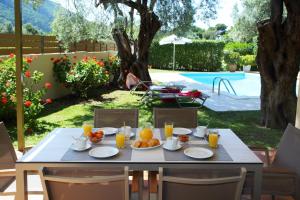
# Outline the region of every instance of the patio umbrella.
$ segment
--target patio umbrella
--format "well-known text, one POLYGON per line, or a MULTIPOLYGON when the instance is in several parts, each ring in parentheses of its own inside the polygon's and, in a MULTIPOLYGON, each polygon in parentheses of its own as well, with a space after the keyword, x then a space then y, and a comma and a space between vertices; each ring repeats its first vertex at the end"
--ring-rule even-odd
POLYGON ((182 45, 188 43, 192 43, 192 40, 188 39, 189 38, 179 37, 175 35, 173 34, 160 40, 159 44, 161 45, 172 44, 173 44, 173 71, 175 68, 175 58, 176 50, 175 46, 178 45, 182 45))

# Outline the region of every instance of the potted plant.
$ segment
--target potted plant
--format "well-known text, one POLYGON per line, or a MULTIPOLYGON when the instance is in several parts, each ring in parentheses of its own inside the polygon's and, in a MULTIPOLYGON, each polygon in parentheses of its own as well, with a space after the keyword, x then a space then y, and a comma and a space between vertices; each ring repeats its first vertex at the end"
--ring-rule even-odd
POLYGON ((251 66, 254 66, 255 64, 255 55, 246 55, 241 57, 241 61, 243 65, 243 71, 245 72, 249 72, 251 70, 251 66))
POLYGON ((237 65, 240 61, 240 54, 236 52, 229 51, 225 51, 224 54, 224 60, 227 65, 229 71, 231 72, 235 72, 237 69, 237 65))

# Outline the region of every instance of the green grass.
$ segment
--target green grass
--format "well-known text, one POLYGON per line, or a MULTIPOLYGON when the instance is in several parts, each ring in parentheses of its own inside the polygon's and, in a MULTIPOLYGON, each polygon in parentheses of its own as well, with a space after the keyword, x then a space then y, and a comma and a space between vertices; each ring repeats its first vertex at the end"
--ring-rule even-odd
MULTIPOLYGON (((132 95, 127 91, 115 90, 117 91, 108 91, 96 98, 82 101, 73 97, 68 97, 56 101, 51 105, 48 106, 46 110, 38 120, 39 127, 30 135, 26 135, 26 146, 36 145, 44 136, 56 127, 80 127, 84 121, 93 122, 93 112, 94 108, 138 108, 140 112, 139 115, 139 124, 142 125, 146 122, 152 122, 152 111, 153 107, 176 107, 175 105, 156 102, 150 106, 143 105, 139 100, 140 96, 136 95, 132 95)), ((208 125, 212 128, 231 128, 246 144, 253 145, 257 145, 269 147, 275 147, 278 143, 282 133, 278 130, 264 128, 259 125, 260 115, 260 111, 242 112, 227 112, 219 113, 201 107, 198 112, 198 125, 208 125)), ((15 136, 15 128, 9 127, 10 132, 15 136)), ((15 141, 17 137, 13 137, 15 141)), ((16 145, 16 140, 13 144, 16 145)))

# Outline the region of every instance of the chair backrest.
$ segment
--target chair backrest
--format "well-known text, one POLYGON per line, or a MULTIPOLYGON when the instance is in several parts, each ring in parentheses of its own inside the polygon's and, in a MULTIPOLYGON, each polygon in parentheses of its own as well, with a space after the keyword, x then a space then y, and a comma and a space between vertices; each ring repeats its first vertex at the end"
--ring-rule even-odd
POLYGON ((184 170, 180 169, 179 170, 173 169, 167 169, 159 168, 159 200, 180 200, 184 199, 193 200, 205 199, 214 200, 226 199, 227 200, 240 200, 242 190, 245 179, 246 173, 246 169, 244 168, 239 169, 213 170, 187 169, 184 170))
POLYGON ((298 177, 300 177, 300 129, 295 128, 293 125, 289 124, 286 129, 280 141, 277 152, 276 152, 274 160, 272 164, 272 166, 286 168, 296 173, 297 173, 298 177))
MULTIPOLYGON (((15 167, 15 163, 17 159, 16 154, 14 149, 10 138, 7 130, 3 122, 0 122, 0 170, 7 169, 14 169, 15 167)), ((0 192, 2 192, 4 190, 10 185, 13 180, 14 182, 14 177, 0 177, 0 192)))
POLYGON ((120 168, 110 168, 102 169, 98 167, 96 168, 87 167, 83 166, 77 167, 41 168, 39 171, 41 178, 45 200, 73 200, 77 199, 96 200, 100 199, 119 200, 129 200, 129 188, 128 167, 120 168))
POLYGON ((122 127, 125 121, 125 124, 132 127, 133 128, 137 128, 138 126, 138 109, 95 109, 94 114, 94 127, 100 128, 101 127, 122 127))
POLYGON ((157 128, 162 128, 164 127, 164 123, 168 121, 172 121, 173 122, 175 127, 194 128, 198 127, 197 126, 197 108, 154 108, 154 127, 157 128))

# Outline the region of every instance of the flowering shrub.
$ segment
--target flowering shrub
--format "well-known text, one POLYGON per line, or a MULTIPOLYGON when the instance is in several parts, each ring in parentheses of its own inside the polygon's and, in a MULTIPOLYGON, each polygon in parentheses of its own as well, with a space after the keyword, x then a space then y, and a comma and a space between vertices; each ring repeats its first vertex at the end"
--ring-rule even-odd
POLYGON ((69 58, 70 57, 65 56, 64 57, 58 58, 51 58, 51 60, 53 63, 53 71, 56 78, 60 83, 65 83, 66 79, 66 76, 69 71, 70 71, 72 64, 69 58))
POLYGON ((67 56, 62 57, 64 58, 55 59, 51 59, 53 63, 53 68, 54 74, 58 81, 62 83, 67 87, 71 88, 73 92, 82 97, 87 97, 89 89, 93 89, 98 88, 109 83, 111 74, 115 74, 118 70, 119 61, 117 57, 112 56, 107 60, 99 60, 95 57, 91 58, 86 56, 81 60, 77 62, 75 62, 77 58, 73 56, 74 62, 67 56))
MULTIPOLYGON (((31 127, 35 124, 35 120, 43 109, 45 104, 52 102, 52 100, 45 101, 41 100, 46 93, 48 89, 52 87, 51 83, 46 83, 42 89, 36 86, 40 83, 43 76, 43 73, 36 71, 30 71, 29 68, 30 63, 32 63, 32 58, 23 58, 23 79, 25 83, 23 87, 24 109, 24 114, 25 122, 27 126, 31 127)), ((12 53, 7 60, 0 60, 0 93, 1 97, 0 108, 0 119, 3 119, 15 114, 16 108, 16 76, 15 57, 12 53)))
POLYGON ((111 74, 115 74, 119 72, 120 60, 117 56, 109 56, 108 60, 104 61, 106 66, 106 70, 110 71, 111 74))
POLYGON ((66 81, 71 87, 71 89, 82 97, 87 97, 87 94, 90 89, 97 88, 108 83, 109 79, 109 73, 110 72, 105 69, 105 65, 103 61, 97 61, 96 59, 92 59, 88 57, 84 57, 83 60, 79 61, 69 72, 66 77, 66 81))

